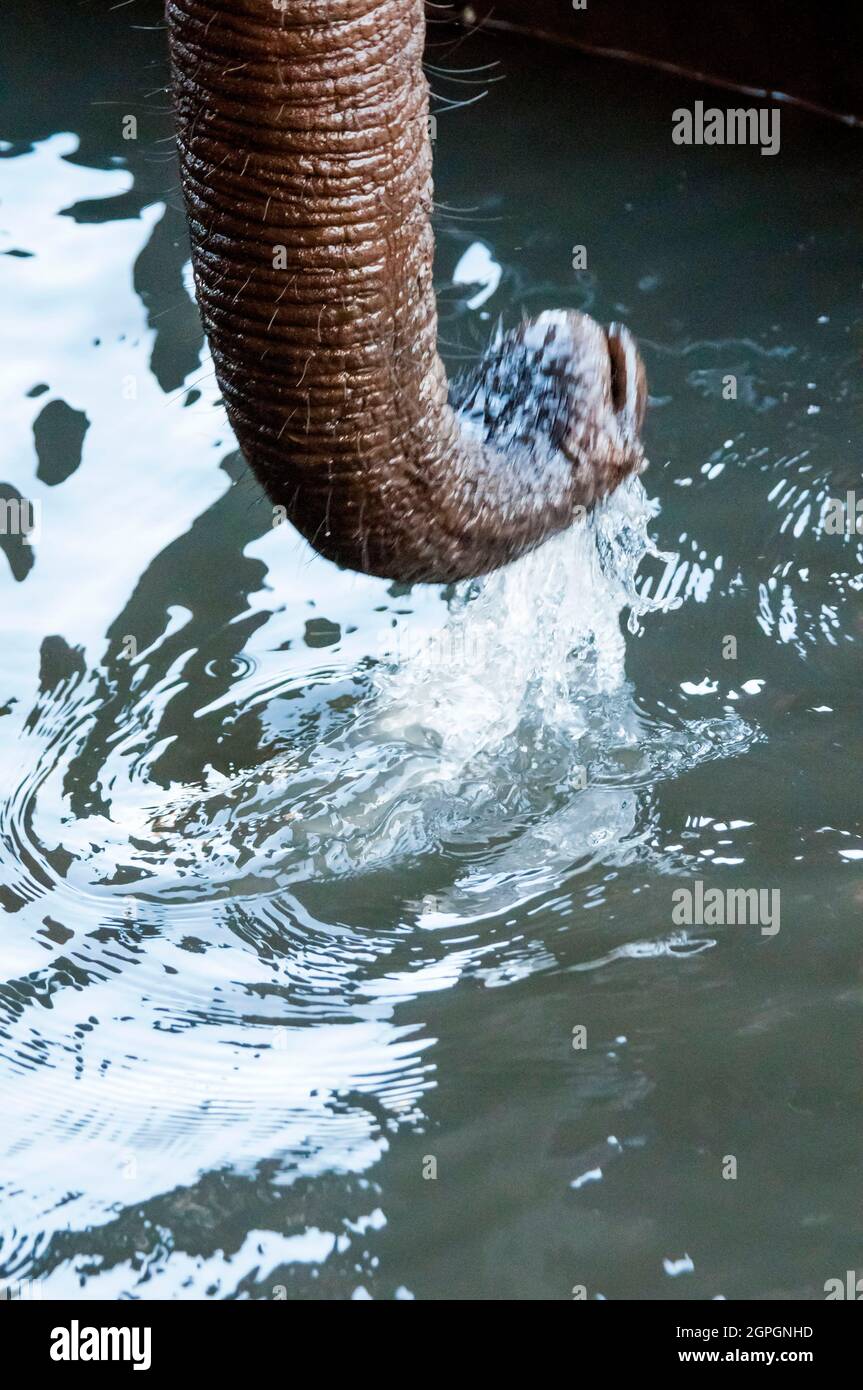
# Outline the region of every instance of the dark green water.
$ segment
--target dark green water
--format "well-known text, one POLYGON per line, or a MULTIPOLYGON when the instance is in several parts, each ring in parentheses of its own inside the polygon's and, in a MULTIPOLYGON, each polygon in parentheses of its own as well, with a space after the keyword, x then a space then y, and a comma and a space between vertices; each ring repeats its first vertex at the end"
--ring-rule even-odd
MULTIPOLYGON (((650 522, 640 495, 496 581, 446 630, 448 596, 339 573, 279 527, 233 447, 188 291, 188 252, 172 151, 159 5, 73 6, 40 20, 15 0, 16 69, 2 99, 3 436, 0 497, 40 503, 32 546, 1 536, 0 785, 0 1114, 0 1277, 9 1293, 36 1279, 45 1297, 549 1298, 670 1299, 823 1299, 825 1281, 863 1268, 860 1193, 861 860, 860 736, 861 538, 827 534, 825 506, 863 484, 860 467, 860 134, 783 109, 781 153, 672 145, 671 111, 709 94, 672 80, 485 38, 433 53, 444 67, 502 63, 482 102, 439 114, 436 143, 441 329, 450 367, 473 357, 502 318, 568 305, 629 324, 641 342, 651 385, 646 493, 659 504, 650 522), (675 922, 673 893, 695 886, 779 891, 779 926, 675 922), (648 556, 641 571, 669 602, 625 625, 626 565, 643 550, 645 527, 672 562, 648 556), (485 264, 492 294, 462 282, 485 264), (587 247, 587 271, 572 271, 575 245, 587 247)), ((455 100, 484 91, 432 74, 432 88, 455 100)))

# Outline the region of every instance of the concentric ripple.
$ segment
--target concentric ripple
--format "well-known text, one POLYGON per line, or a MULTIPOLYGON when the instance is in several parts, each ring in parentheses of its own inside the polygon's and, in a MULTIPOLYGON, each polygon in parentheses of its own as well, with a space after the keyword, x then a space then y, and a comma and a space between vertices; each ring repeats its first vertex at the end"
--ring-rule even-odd
MULTIPOLYGON (((250 660, 245 667, 246 694, 221 706, 213 748, 199 747, 200 781, 182 786, 158 774, 166 749, 160 731, 180 688, 151 655, 138 666, 108 738, 99 718, 115 696, 105 670, 88 672, 60 643, 43 652, 43 691, 22 723, 0 821, 12 920, 42 923, 13 946, 14 969, 3 993, 5 1081, 28 1072, 28 1117, 10 1160, 38 1206, 41 1237, 75 1223, 100 1221, 124 1195, 129 1170, 145 1193, 168 1153, 174 1180, 270 1155, 297 1178, 326 1167, 363 1168, 379 1150, 362 1103, 343 1112, 336 1095, 369 1091, 397 1125, 411 1122, 429 1079, 416 1032, 391 1021, 396 1000, 479 971, 498 982, 524 976, 522 931, 512 940, 500 920, 576 875, 593 884, 599 871, 640 858, 661 867, 649 802, 657 783, 703 761, 744 751, 754 734, 738 716, 661 725, 641 712, 625 677, 621 612, 629 607, 631 629, 656 605, 640 598, 635 582, 643 561, 673 565, 647 539, 653 508, 636 480, 584 524, 503 572, 454 595, 437 629, 416 631, 410 619, 381 630, 381 653, 352 674, 326 670, 263 687, 250 660), (240 742, 250 722, 257 761, 228 774, 215 768, 225 728, 240 742), (64 1174, 87 1161, 88 1193, 69 1197, 64 1174)), ((543 949, 532 968, 553 969, 555 958, 543 949)), ((22 1231, 36 1218, 33 1206, 18 1215, 22 1231)))

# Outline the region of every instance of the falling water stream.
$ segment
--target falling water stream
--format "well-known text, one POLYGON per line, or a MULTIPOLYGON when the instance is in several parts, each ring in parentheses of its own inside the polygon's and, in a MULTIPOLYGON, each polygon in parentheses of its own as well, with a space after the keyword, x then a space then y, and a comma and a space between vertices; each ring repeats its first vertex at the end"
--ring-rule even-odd
POLYGON ((578 1284, 592 1297, 820 1297, 824 1280, 859 1264, 859 739, 860 539, 828 536, 824 508, 859 478, 859 298, 845 133, 788 113, 781 161, 671 146, 666 126, 685 84, 564 57, 549 85, 549 55, 475 37, 452 60, 469 68, 501 59, 507 76, 478 110, 442 114, 436 144, 441 335, 452 369, 475 357, 497 321, 560 304, 632 323, 651 378, 650 468, 569 531, 500 573, 453 589, 409 588, 335 570, 281 525, 235 452, 195 313, 164 98, 164 35, 120 11, 99 28, 107 57, 94 72, 84 12, 34 34, 30 48, 53 60, 53 86, 4 98, 0 267, 10 311, 2 326, 5 438, 0 492, 40 503, 32 544, 2 536, 3 652, 0 692, 0 1281, 10 1297, 33 1281, 45 1297, 568 1297, 578 1284), (671 893, 695 881, 782 889, 782 929, 674 924, 671 893), (117 111, 139 113, 139 140, 124 145, 117 111), (590 271, 571 271, 573 244, 588 245, 590 271), (729 1153, 740 1165, 735 1183, 720 1176, 729 1153))

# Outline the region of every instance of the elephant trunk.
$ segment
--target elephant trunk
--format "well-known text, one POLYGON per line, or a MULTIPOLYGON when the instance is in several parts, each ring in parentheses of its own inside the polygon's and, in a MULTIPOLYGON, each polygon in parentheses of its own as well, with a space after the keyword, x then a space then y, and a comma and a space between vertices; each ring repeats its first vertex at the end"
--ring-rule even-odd
POLYGON ((198 300, 228 414, 244 454, 270 496, 315 548, 343 566, 400 580, 446 582, 483 573, 505 563, 571 523, 579 506, 587 507, 644 464, 639 438, 646 389, 640 359, 626 329, 605 330, 575 312, 547 314, 501 337, 451 399, 436 343, 428 89, 423 70, 424 0, 167 0, 181 176, 189 220, 198 300))

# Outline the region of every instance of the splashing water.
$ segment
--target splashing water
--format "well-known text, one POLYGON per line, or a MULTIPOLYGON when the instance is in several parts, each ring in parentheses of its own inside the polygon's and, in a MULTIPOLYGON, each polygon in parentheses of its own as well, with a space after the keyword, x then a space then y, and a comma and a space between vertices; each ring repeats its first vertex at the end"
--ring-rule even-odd
POLYGON ((674 605, 643 598, 636 587, 638 569, 647 557, 674 566, 678 556, 656 551, 646 530, 656 511, 638 478, 631 478, 584 520, 508 567, 463 590, 453 602, 448 624, 401 664, 392 680, 382 683, 383 696, 395 707, 385 716, 388 728, 410 718, 437 734, 442 752, 462 760, 500 746, 527 720, 539 733, 578 736, 584 731, 584 701, 618 691, 624 682, 625 643, 620 628, 621 611, 629 607, 629 631, 640 632, 639 616, 674 605))
POLYGON ((413 747, 413 786, 424 761, 426 791, 439 837, 450 843, 503 836, 493 872, 471 870, 434 903, 442 922, 510 908, 548 886, 579 862, 624 860, 647 846, 648 834, 637 834, 638 804, 633 790, 679 773, 706 759, 741 752, 754 732, 734 714, 675 727, 655 724, 640 712, 625 675, 625 644, 620 617, 628 609, 628 631, 640 634, 643 615, 678 606, 679 599, 649 599, 650 582, 641 586, 645 561, 674 570, 679 556, 656 550, 647 529, 657 510, 637 478, 630 479, 586 519, 512 565, 463 590, 454 600, 446 626, 405 656, 405 642, 395 644, 399 661, 379 682, 373 729, 413 747))

